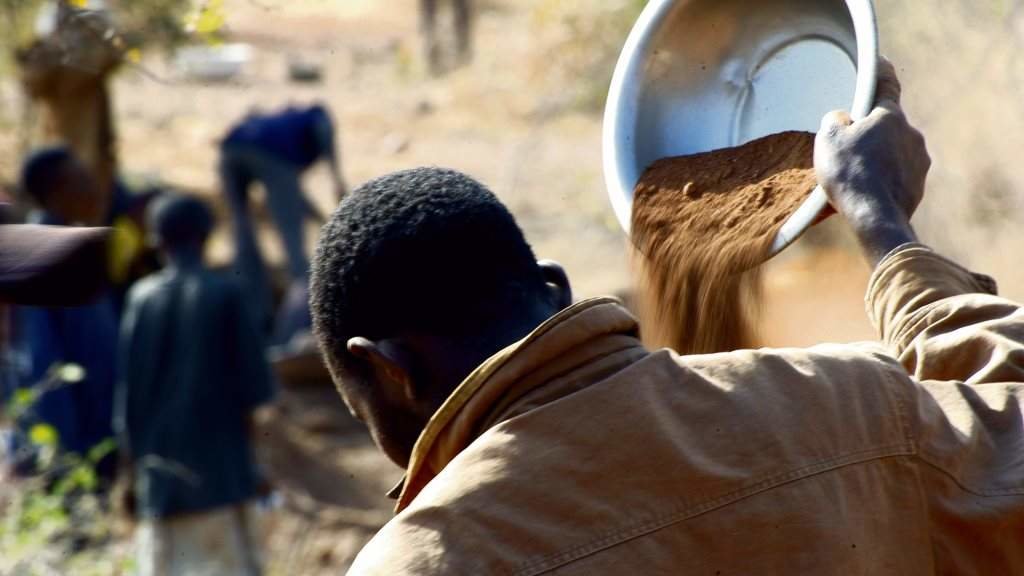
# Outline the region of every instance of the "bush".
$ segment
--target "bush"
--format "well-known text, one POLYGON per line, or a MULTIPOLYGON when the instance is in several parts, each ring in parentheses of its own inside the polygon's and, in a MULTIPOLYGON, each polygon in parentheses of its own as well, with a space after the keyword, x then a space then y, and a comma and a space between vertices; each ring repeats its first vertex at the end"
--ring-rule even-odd
MULTIPOLYGON (((18 450, 14 461, 30 460, 35 469, 33 476, 8 484, 4 493, 0 493, 0 574, 49 574, 53 573, 111 575, 126 573, 132 566, 126 545, 115 543, 116 521, 105 500, 105 494, 97 473, 97 465, 116 450, 114 439, 108 439, 95 446, 85 455, 60 452, 60 437, 53 427, 44 423, 35 423, 22 433, 15 433, 18 450)), ((18 390, 11 399, 4 415, 12 422, 31 421, 34 404, 45 391, 79 382, 85 376, 81 368, 74 365, 60 365, 50 370, 45 381, 31 388, 18 390)))

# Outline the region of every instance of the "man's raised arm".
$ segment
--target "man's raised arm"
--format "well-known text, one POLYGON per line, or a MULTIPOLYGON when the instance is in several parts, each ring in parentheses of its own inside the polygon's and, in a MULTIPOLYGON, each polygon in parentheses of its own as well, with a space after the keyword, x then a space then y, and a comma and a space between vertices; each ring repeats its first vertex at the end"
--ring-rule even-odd
POLYGON ((851 225, 874 272, 867 294, 868 313, 882 338, 910 373, 922 380, 952 380, 972 383, 1024 381, 1024 312, 1020 305, 995 296, 995 284, 990 278, 974 274, 919 243, 909 221, 923 197, 926 176, 931 163, 922 135, 909 124, 900 107, 901 88, 892 64, 881 61, 876 109, 863 121, 854 122, 843 112, 834 112, 825 117, 815 150, 815 163, 820 181, 834 207, 851 225))

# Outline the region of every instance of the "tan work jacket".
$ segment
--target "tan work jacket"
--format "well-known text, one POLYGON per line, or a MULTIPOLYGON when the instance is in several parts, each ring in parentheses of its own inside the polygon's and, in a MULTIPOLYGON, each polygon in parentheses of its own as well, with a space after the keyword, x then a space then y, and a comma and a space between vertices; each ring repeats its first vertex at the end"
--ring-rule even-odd
POLYGON ((868 310, 885 343, 681 357, 668 350, 649 352, 638 343, 636 321, 612 299, 591 300, 569 308, 482 365, 462 383, 425 429, 416 446, 396 515, 361 552, 350 574, 611 575, 684 574, 707 575, 766 574, 1024 574, 1024 312, 1019 305, 983 292, 995 292, 990 282, 915 244, 891 253, 873 274, 867 298, 868 310))

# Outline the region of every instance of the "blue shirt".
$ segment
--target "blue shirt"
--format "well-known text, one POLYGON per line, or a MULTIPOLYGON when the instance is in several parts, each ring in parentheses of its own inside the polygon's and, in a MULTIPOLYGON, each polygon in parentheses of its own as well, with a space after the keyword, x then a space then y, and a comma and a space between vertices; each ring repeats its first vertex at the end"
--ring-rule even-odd
POLYGON ((290 107, 277 113, 262 115, 258 114, 250 115, 230 131, 224 141, 224 145, 242 145, 256 148, 284 160, 301 168, 309 167, 322 157, 333 153, 333 128, 329 114, 321 105, 305 108, 290 107))
MULTIPOLYGON (((37 422, 49 424, 57 430, 60 448, 84 455, 92 447, 113 436, 111 421, 118 338, 118 316, 114 301, 109 292, 88 305, 76 307, 20 307, 16 311, 17 338, 28 359, 20 384, 26 388, 44 385, 50 389, 42 394, 20 426, 25 429, 37 422), (50 370, 58 364, 76 364, 84 370, 82 381, 69 383, 46 382, 50 370)), ((53 215, 43 210, 31 214, 30 221, 48 225, 64 225, 53 215)), ((98 467, 102 476, 113 476, 113 459, 108 459, 98 467)))
POLYGON ((244 308, 241 290, 236 284, 198 265, 188 268, 170 267, 139 282, 130 292, 123 319, 120 349, 121 378, 118 385, 115 425, 133 464, 137 511, 143 517, 164 517, 176 514, 203 511, 248 500, 257 493, 258 475, 251 454, 248 424, 251 411, 272 397, 272 383, 262 341, 244 308))
POLYGON ((19 324, 29 361, 22 385, 26 387, 42 384, 51 368, 58 364, 77 364, 84 369, 84 380, 64 384, 43 393, 33 407, 29 424, 38 421, 52 425, 58 431, 60 447, 69 451, 84 454, 92 447, 113 436, 111 424, 113 389, 115 379, 117 324, 114 307, 110 298, 106 296, 89 305, 69 308, 24 307, 18 310, 19 324))

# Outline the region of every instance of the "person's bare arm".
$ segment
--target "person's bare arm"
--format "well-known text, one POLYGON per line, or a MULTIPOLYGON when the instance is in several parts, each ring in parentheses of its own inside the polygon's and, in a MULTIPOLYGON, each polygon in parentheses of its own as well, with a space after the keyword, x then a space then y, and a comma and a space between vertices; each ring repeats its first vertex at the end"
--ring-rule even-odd
POLYGON ((994 280, 971 272, 919 243, 909 220, 922 200, 930 160, 922 135, 909 124, 900 107, 900 85, 891 63, 881 62, 878 90, 878 106, 866 119, 853 123, 845 113, 833 112, 825 118, 816 145, 815 162, 820 182, 834 207, 850 224, 874 273, 868 289, 867 308, 880 336, 908 371, 921 380, 963 381, 974 384, 990 382, 1024 382, 1024 309, 1017 303, 997 297, 994 280))
POLYGON ((322 117, 318 119, 315 128, 316 135, 321 147, 322 156, 328 165, 334 185, 335 199, 338 203, 349 192, 343 173, 341 161, 341 152, 337 143, 334 122, 325 108, 322 117))

